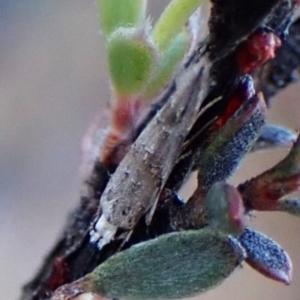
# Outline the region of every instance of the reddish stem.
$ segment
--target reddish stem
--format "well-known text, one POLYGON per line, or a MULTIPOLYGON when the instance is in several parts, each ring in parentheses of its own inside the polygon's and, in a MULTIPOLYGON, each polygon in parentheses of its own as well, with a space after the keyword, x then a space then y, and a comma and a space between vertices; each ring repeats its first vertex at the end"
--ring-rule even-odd
POLYGON ((109 131, 107 135, 100 153, 99 159, 100 163, 109 169, 117 166, 124 157, 130 144, 132 143, 134 134, 138 124, 139 119, 141 115, 142 107, 142 102, 138 97, 133 99, 122 99, 118 100, 116 104, 111 107, 111 121, 109 131))

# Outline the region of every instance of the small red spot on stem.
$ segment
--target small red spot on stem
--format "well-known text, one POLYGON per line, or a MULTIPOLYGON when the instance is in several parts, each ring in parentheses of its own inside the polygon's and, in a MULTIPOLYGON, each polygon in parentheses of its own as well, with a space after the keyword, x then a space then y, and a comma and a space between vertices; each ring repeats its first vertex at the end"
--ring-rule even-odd
POLYGON ((250 73, 257 69, 264 63, 270 59, 274 58, 276 49, 281 46, 281 41, 279 37, 273 33, 265 30, 260 29, 255 32, 245 41, 238 47, 237 52, 237 63, 239 68, 242 73, 250 73))
POLYGON ((108 134, 104 142, 104 144, 100 154, 99 160, 101 164, 108 168, 115 167, 121 162, 126 153, 128 148, 132 142, 133 137, 138 124, 139 119, 141 115, 142 105, 140 99, 120 99, 111 109, 111 122, 108 134))

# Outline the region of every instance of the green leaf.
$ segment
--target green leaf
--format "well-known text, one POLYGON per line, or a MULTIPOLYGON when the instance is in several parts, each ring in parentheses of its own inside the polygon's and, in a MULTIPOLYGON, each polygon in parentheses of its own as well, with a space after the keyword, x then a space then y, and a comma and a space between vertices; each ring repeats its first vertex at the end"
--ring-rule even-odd
POLYGON ((152 32, 152 37, 154 42, 160 51, 165 51, 170 45, 173 38, 177 36, 188 19, 204 0, 172 0, 169 4, 164 11, 155 25, 152 32))
POLYGON ((145 20, 145 15, 147 0, 98 0, 99 17, 101 28, 106 37, 109 35, 119 27, 132 27, 136 26, 145 20))
POLYGON ((185 54, 188 49, 189 43, 189 36, 187 31, 182 31, 172 42, 170 46, 164 53, 161 58, 156 74, 149 84, 145 93, 145 98, 150 99, 154 97, 163 87, 171 78, 175 70, 179 64, 182 60, 185 54))
POLYGON ((194 296, 203 292, 211 288, 220 283, 231 274, 244 258, 244 250, 236 240, 231 240, 216 231, 203 230, 193 231, 187 231, 167 234, 150 241, 138 244, 124 251, 117 254, 110 258, 98 267, 90 274, 85 277, 86 287, 90 291, 108 298, 143 299, 176 299, 194 296))
POLYGON ((113 86, 118 98, 124 98, 139 94, 149 81, 157 64, 157 55, 156 51, 150 43, 146 39, 141 31, 128 29, 119 29, 112 35, 107 44, 107 53, 110 76, 113 86))

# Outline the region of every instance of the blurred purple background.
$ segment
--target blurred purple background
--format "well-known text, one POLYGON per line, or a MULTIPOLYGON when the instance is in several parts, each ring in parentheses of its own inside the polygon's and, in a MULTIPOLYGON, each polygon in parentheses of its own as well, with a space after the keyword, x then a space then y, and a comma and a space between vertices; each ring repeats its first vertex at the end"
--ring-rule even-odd
MULTIPOLYGON (((0 298, 8 300, 15 299, 20 295, 20 288, 34 273, 59 233, 67 212, 78 203, 79 178, 78 171, 80 160, 79 151, 82 137, 93 117, 105 107, 110 95, 105 62, 94 1, 71 0, 57 1, 44 1, 0 0, 0 253, 0 298)), ((294 264, 294 278, 291 286, 287 287, 266 279, 246 266, 234 274, 222 285, 198 298, 218 300, 235 297, 246 300, 263 299, 299 299, 300 289, 300 220, 284 214, 259 214, 251 221, 251 225, 260 229, 280 243, 289 252, 294 264)), ((273 121, 295 128, 300 125, 299 86, 294 85, 273 101, 273 105, 269 118, 273 121)), ((281 150, 249 155, 232 181, 236 183, 251 177, 271 166, 287 153, 281 150)), ((150 0, 149 12, 156 16, 167 1, 150 0)), ((183 193, 191 193, 192 187, 188 186, 183 193)))

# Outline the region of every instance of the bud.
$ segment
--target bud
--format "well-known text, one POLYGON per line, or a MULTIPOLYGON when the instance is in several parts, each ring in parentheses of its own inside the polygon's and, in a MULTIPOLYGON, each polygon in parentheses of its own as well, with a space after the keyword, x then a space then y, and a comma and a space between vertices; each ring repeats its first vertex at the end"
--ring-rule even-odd
POLYGON ((243 202, 238 192, 235 187, 224 182, 220 182, 213 185, 206 196, 204 200, 204 205, 207 211, 207 216, 209 225, 217 229, 226 234, 235 235, 242 233, 245 225, 244 209, 243 202))
POLYGON ((240 44, 237 50, 237 63, 239 68, 242 73, 250 73, 259 68, 262 64, 271 59, 275 57, 275 52, 281 45, 281 41, 279 37, 275 34, 262 29, 257 29, 253 34, 248 37, 248 39, 240 44))

